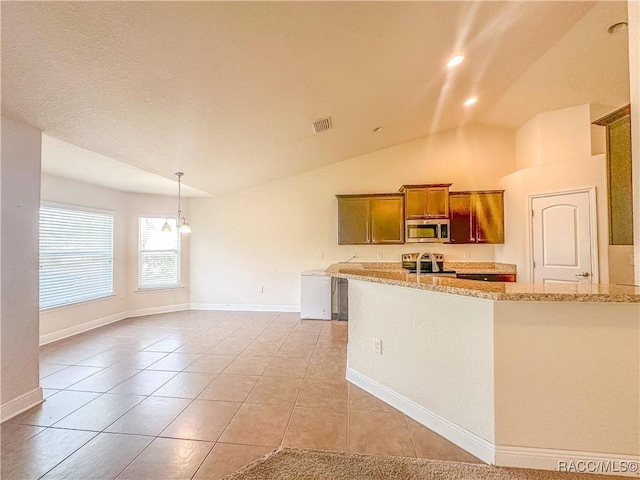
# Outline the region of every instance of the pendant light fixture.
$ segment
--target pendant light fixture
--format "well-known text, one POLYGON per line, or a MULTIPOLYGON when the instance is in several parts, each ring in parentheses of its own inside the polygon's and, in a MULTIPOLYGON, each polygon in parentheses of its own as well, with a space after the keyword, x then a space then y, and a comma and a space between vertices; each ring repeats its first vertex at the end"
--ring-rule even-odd
POLYGON ((186 219, 182 216, 181 209, 181 177, 185 174, 182 172, 176 172, 175 174, 178 178, 178 213, 177 217, 178 231, 182 233, 191 233, 191 228, 189 224, 186 219))
MULTIPOLYGON (((182 216, 181 207, 181 177, 185 174, 182 172, 176 172, 175 174, 178 178, 178 206, 176 224, 178 227, 178 231, 182 233, 191 233, 191 228, 189 224, 186 219, 182 216)), ((171 232, 172 230, 167 218, 162 227, 162 232, 171 232)))

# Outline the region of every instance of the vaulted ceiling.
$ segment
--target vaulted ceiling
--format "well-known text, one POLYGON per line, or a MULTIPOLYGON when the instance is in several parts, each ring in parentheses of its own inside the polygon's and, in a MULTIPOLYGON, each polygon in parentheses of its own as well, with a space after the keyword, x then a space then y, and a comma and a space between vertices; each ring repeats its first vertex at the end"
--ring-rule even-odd
MULTIPOLYGON (((118 164, 167 178, 182 169, 185 183, 208 194, 224 194, 472 122, 515 128, 539 112, 588 102, 616 106, 628 102, 627 34, 606 35, 608 25, 626 20, 626 2, 551 1, 497 2, 434 1, 412 2, 6 2, 2 2, 2 113, 38 127, 49 136, 96 152, 94 158, 55 156, 42 162, 44 171, 102 184, 118 183, 118 164), (334 129, 313 135, 312 122, 329 115, 334 129), (464 53, 465 62, 450 70, 445 66, 451 55, 464 53), (462 105, 470 95, 480 99, 471 108, 462 105), (110 167, 94 168, 101 160, 114 162, 110 167)), ((136 190, 134 181, 125 189, 136 190)))

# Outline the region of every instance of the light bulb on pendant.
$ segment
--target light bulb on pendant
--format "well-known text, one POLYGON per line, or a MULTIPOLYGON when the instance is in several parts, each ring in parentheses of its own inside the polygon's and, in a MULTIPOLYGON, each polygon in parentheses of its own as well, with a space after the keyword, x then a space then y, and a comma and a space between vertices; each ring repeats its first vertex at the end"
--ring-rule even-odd
POLYGON ((168 219, 166 219, 166 220, 162 227, 162 232, 171 232, 172 230, 170 224, 168 223, 168 219))
POLYGON ((189 224, 184 217, 182 217, 180 226, 179 227, 179 232, 184 233, 191 233, 191 228, 189 224))

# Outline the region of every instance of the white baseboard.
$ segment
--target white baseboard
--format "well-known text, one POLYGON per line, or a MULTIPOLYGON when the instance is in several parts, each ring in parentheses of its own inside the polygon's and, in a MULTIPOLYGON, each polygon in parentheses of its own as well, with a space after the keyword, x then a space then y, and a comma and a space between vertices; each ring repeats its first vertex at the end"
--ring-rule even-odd
POLYGON ((495 447, 493 443, 431 411, 409 399, 374 381, 347 366, 346 379, 352 383, 368 392, 404 413, 418 422, 442 436, 483 461, 490 464, 495 463, 495 447))
POLYGON ((43 402, 43 395, 42 388, 38 387, 0 406, 0 423, 10 419, 27 410, 43 402))
POLYGON ((273 312, 300 312, 300 305, 275 305, 253 304, 214 304, 192 303, 189 307, 193 310, 209 310, 232 311, 250 311, 273 312))
POLYGON ((508 446, 496 446, 496 465, 501 466, 516 467, 557 471, 560 467, 560 462, 564 462, 564 468, 574 472, 603 474, 623 476, 638 478, 640 474, 637 470, 631 472, 625 465, 640 466, 640 456, 574 451, 566 450, 508 446))
POLYGON ((167 313, 186 310, 189 310, 189 304, 172 305, 146 308, 121 312, 80 324, 61 330, 40 336, 40 346, 50 343, 81 333, 106 325, 129 318, 161 313, 167 313))

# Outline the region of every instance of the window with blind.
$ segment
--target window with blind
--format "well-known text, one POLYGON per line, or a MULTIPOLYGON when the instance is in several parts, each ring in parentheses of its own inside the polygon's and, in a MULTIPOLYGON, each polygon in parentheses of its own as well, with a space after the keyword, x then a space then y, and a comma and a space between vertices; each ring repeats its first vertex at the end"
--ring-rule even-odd
POLYGON ((39 241, 40 255, 39 263, 40 293, 40 309, 44 309, 76 303, 108 296, 113 294, 113 264, 114 216, 110 214, 43 206, 40 209, 39 241))
POLYGON ((180 237, 175 219, 168 219, 156 217, 139 217, 139 250, 138 273, 138 288, 144 289, 180 287, 180 237), (169 223, 172 231, 168 232, 161 231, 165 221, 169 223))

